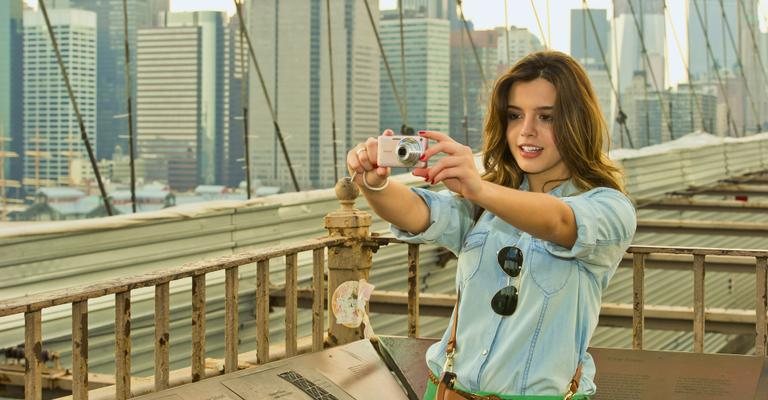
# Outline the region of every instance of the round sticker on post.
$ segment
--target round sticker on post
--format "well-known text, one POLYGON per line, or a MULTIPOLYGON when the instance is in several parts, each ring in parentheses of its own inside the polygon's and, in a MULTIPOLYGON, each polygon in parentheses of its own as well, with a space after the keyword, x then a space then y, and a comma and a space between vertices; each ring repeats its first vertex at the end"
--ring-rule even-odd
POLYGON ((346 281, 337 287, 332 296, 332 311, 336 319, 336 322, 350 328, 356 328, 362 323, 364 310, 361 311, 358 305, 358 293, 359 281, 346 281))
POLYGON ((375 286, 369 283, 364 278, 357 281, 347 281, 339 285, 334 292, 331 299, 331 308, 336 320, 336 322, 350 328, 356 328, 365 322, 365 327, 364 334, 366 338, 374 337, 374 333, 366 312, 366 304, 369 300, 375 286))

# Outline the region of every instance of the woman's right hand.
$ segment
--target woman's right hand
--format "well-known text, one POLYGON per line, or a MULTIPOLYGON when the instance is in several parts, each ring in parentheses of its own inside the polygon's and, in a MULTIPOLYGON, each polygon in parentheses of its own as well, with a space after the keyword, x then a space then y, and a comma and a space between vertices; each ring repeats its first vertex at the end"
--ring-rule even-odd
MULTIPOLYGON (((378 142, 377 138, 369 137, 366 141, 355 146, 347 153, 347 164, 348 170, 354 181, 361 188, 365 187, 363 181, 363 176, 365 173, 365 178, 370 186, 375 187, 381 186, 385 184, 390 174, 390 168, 386 167, 379 167, 377 163, 378 142)), ((394 132, 388 129, 383 132, 383 135, 392 136, 394 132)))

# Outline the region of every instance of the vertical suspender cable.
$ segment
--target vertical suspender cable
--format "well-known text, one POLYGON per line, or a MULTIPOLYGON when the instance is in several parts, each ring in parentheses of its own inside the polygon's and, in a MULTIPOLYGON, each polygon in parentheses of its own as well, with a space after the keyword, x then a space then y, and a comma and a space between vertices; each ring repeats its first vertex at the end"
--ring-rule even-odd
POLYGON ((374 20, 370 5, 368 0, 364 0, 364 2, 371 26, 375 35, 382 59, 384 63, 395 99, 398 104, 401 118, 404 118, 405 112, 404 104, 398 92, 386 54, 383 47, 379 33, 374 20))
POLYGON ((551 31, 551 19, 550 4, 550 0, 546 0, 547 23, 547 43, 551 45, 552 44, 551 31))
POLYGON ((241 88, 240 99, 242 107, 243 133, 244 155, 244 163, 246 178, 246 183, 247 199, 251 200, 252 194, 251 169, 249 145, 248 122, 248 100, 246 95, 246 91, 249 80, 249 71, 246 66, 246 55, 244 47, 244 33, 243 26, 239 24, 239 60, 240 64, 241 80, 240 84, 241 88))
MULTIPOLYGON (((585 60, 582 62, 586 62, 587 50, 588 41, 587 38, 587 28, 586 24, 587 22, 587 18, 582 18, 582 40, 583 52, 585 60)), ((590 14, 591 10, 585 9, 583 10, 585 14, 590 14)), ((599 37, 596 36, 596 39, 599 43, 599 37)), ((572 54, 574 49, 571 49, 572 54)), ((606 68, 608 67, 607 63, 606 65, 605 63, 606 68)), ((584 4, 583 1, 582 4, 584 4)))
MULTIPOLYGON (((630 148, 635 148, 631 143, 631 136, 626 127, 626 122, 627 116, 623 111, 620 104, 621 95, 620 76, 618 65, 618 56, 617 33, 617 29, 612 29, 613 38, 612 42, 613 46, 613 53, 616 58, 617 78, 616 94, 617 104, 617 113, 616 120, 625 131, 630 142, 630 148)), ((597 33, 593 18, 588 14, 590 18, 590 22, 597 37, 597 33)), ((587 0, 582 0, 583 7, 587 9, 587 0)), ((623 139, 621 145, 623 148, 623 139)), ((620 135, 620 139, 624 137, 620 135)), ((604 53, 603 56, 605 58, 604 53)))
POLYGON ((658 83, 650 61, 645 43, 645 39, 643 29, 641 26, 632 1, 628 1, 633 18, 634 24, 639 35, 642 53, 646 62, 646 65, 650 72, 653 83, 659 97, 660 107, 663 117, 666 117, 667 123, 667 128, 672 136, 673 132, 671 124, 671 116, 667 114, 664 104, 663 88, 660 88, 658 83))
MULTIPOLYGON (((587 0, 582 0, 582 7, 588 17, 594 35, 596 39, 596 43, 600 52, 602 60, 608 72, 609 78, 609 82, 612 91, 617 100, 617 106, 618 110, 616 120, 620 125, 620 130, 625 133, 629 143, 630 148, 634 148, 633 142, 628 129, 626 126, 626 114, 623 112, 621 104, 621 96, 617 87, 614 83, 605 52, 599 36, 597 30, 592 14, 589 10, 587 0)), ((622 148, 623 146, 623 137, 620 132, 620 137, 622 148)), ((585 39, 585 50, 586 48, 586 31, 584 35, 585 39)))
MULTIPOLYGON (((723 0, 719 0, 723 20, 728 36, 737 58, 737 64, 739 68, 739 71, 742 77, 743 86, 749 100, 755 120, 759 120, 758 111, 748 84, 743 64, 741 51, 734 38, 731 26, 727 19, 723 0)), ((744 132, 746 135, 746 127, 744 127, 744 132)), ((746 117, 744 122, 746 126, 746 117)))
POLYGON ((113 214, 101 176, 99 172, 98 165, 93 150, 86 132, 84 122, 77 103, 58 45, 47 11, 45 0, 39 0, 39 4, 41 9, 57 60, 68 94, 72 106, 77 118, 81 138, 86 149, 95 175, 106 211, 109 216, 112 216, 113 214))
POLYGON ((484 69, 482 64, 478 53, 470 32, 468 23, 464 15, 463 10, 462 0, 456 0, 458 12, 463 24, 464 29, 466 33, 473 51, 473 52, 483 84, 484 88, 488 91, 488 83, 485 77, 484 69))
MULTIPOLYGON (((727 92, 719 72, 719 70, 716 65, 714 69, 718 82, 719 86, 725 102, 728 116, 728 123, 732 128, 736 137, 740 136, 738 129, 731 117, 732 115, 730 104, 728 100, 727 92)), ((705 24, 698 4, 695 0, 692 2, 695 8, 696 13, 704 34, 707 53, 714 64, 716 62, 709 37, 708 31, 704 28, 705 24)))
POLYGON ((545 49, 549 49, 549 44, 547 40, 547 36, 546 36, 540 19, 538 14, 537 9, 534 3, 534 0, 530 0, 530 2, 537 24, 545 49))
MULTIPOLYGON (((504 0, 504 12, 505 34, 505 41, 506 45, 505 50, 507 67, 509 68, 511 64, 511 59, 510 50, 509 37, 510 29, 508 19, 508 0, 504 0)), ((463 50, 463 36, 462 38, 462 52, 463 50)))
POLYGON ((461 77, 461 85, 463 109, 462 128, 464 132, 465 139, 465 143, 467 146, 471 146, 469 141, 468 124, 468 97, 466 79, 466 74, 465 67, 466 69, 464 54, 464 33, 463 29, 460 33, 460 62, 459 62, 461 77))
MULTIPOLYGON (((668 20, 670 26, 673 34, 673 37, 678 53, 685 68, 692 95, 692 98, 701 119, 702 129, 705 129, 706 123, 705 125, 704 115, 701 103, 701 99, 697 94, 693 82, 692 74, 689 65, 684 56, 681 45, 668 8, 665 0, 664 5, 665 15, 668 20)), ((692 129, 694 126, 694 108, 691 107, 691 119, 692 129)))
MULTIPOLYGON (((400 40, 401 75, 401 82, 403 93, 403 128, 407 127, 408 125, 407 89, 406 80, 406 64, 404 46, 404 24, 403 20, 404 16, 403 4, 403 0, 398 0, 398 5, 400 40)), ((402 133, 405 133, 405 128, 402 133)))
POLYGON ((270 112, 271 119, 276 131, 283 154, 288 166, 290 175, 295 189, 298 193, 300 190, 290 159, 280 127, 277 121, 277 117, 267 91, 265 82, 258 63, 256 59, 255 52, 246 28, 241 4, 237 0, 233 0, 235 5, 240 24, 247 43, 251 60, 257 73, 267 106, 270 112))
POLYGON ((130 53, 128 33, 127 0, 122 0, 124 32, 124 52, 125 64, 124 68, 126 97, 127 101, 128 122, 129 156, 130 178, 130 187, 132 210, 134 214, 137 210, 136 189, 135 164, 135 154, 134 135, 132 105, 132 85, 130 71, 130 53))
POLYGON ((331 0, 327 0, 326 3, 327 30, 329 59, 330 83, 330 90, 332 122, 332 141, 333 145, 334 175, 334 182, 338 182, 338 167, 337 144, 336 117, 335 103, 334 80, 333 63, 334 65, 332 46, 332 39, 331 11, 330 4, 331 0))

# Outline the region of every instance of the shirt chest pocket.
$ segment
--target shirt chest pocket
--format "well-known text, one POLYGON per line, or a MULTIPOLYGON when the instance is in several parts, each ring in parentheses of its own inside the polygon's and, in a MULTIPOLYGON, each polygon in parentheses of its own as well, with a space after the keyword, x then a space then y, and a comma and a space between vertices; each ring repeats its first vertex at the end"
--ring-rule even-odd
POLYGON ((465 283, 475 275, 479 267, 488 234, 488 231, 471 232, 465 239, 458 260, 458 276, 460 280, 460 283, 465 283))
POLYGON ((563 289, 577 267, 575 260, 557 257, 548 252, 545 248, 541 240, 536 239, 532 239, 530 247, 530 261, 527 266, 529 267, 531 275, 537 286, 547 295, 552 295, 563 289))

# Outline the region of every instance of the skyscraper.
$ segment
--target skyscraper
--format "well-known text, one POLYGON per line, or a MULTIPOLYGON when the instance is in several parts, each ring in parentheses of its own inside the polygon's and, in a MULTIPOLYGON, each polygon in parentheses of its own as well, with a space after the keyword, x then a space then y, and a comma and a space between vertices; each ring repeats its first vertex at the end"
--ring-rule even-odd
POLYGON ((471 31, 472 38, 479 56, 484 76, 487 81, 483 82, 477 62, 465 31, 459 30, 451 32, 450 92, 450 127, 449 131, 456 140, 468 145, 478 151, 482 143, 483 120, 487 106, 490 89, 499 71, 498 54, 498 42, 503 39, 499 32, 503 32, 503 27, 495 30, 471 31))
POLYGON ((604 52, 607 61, 610 56, 610 43, 609 39, 610 35, 610 26, 607 17, 607 10, 603 9, 571 9, 571 16, 570 54, 576 59, 584 65, 595 65, 607 68, 603 59, 604 52))
MULTIPOLYGON (((334 71, 334 75, 343 77, 346 89, 346 99, 344 113, 346 117, 344 142, 339 143, 340 147, 339 156, 342 167, 340 173, 345 173, 346 148, 342 147, 363 141, 365 138, 379 134, 380 106, 380 70, 381 58, 374 34, 364 5, 355 0, 345 0, 345 37, 347 62, 344 74, 334 71)), ((374 20, 378 23, 378 1, 370 1, 374 20)))
MULTIPOLYGON (((97 129, 98 145, 95 150, 98 159, 111 158, 116 146, 120 146, 124 153, 128 151, 127 101, 125 89, 125 76, 123 0, 70 0, 70 7, 93 11, 97 16, 97 36, 98 58, 97 62, 98 86, 98 104, 97 129)), ((131 95, 135 102, 136 50, 136 30, 152 26, 148 0, 128 0, 126 4, 128 13, 128 42, 131 50, 130 71, 132 82, 131 95)), ((136 119, 134 114, 134 128, 136 119)))
POLYGON ((647 80, 643 75, 645 71, 636 71, 630 86, 626 88, 623 98, 624 109, 627 115, 627 123, 634 147, 638 148, 661 143, 670 140, 665 134, 669 134, 668 130, 663 128, 662 104, 659 97, 652 87, 649 87, 647 80))
POLYGON ((497 47, 498 62, 500 66, 500 71, 505 70, 513 65, 519 60, 530 53, 536 51, 544 49, 537 36, 532 33, 528 29, 514 26, 510 26, 506 33, 503 28, 498 30, 499 36, 497 47), (509 37, 509 47, 507 48, 507 33, 509 37))
POLYGON ((423 17, 435 19, 447 19, 449 16, 449 7, 455 7, 455 0, 403 0, 403 10, 414 11, 420 13, 423 17))
POLYGON ((228 108, 229 106, 227 140, 223 143, 221 177, 220 182, 230 187, 236 187, 246 179, 245 166, 244 124, 243 107, 248 107, 248 78, 247 73, 249 63, 247 45, 244 38, 241 34, 239 20, 236 16, 230 19, 227 32, 228 40, 227 56, 228 64, 227 79, 229 83, 229 89, 228 108))
MULTIPOLYGON (((665 80, 665 54, 666 50, 665 33, 664 0, 613 0, 613 40, 611 44, 611 73, 626 113, 629 118, 636 118, 630 114, 630 108, 623 103, 632 100, 626 91, 633 85, 635 90, 639 87, 643 92, 643 97, 648 99, 643 104, 650 106, 655 103, 645 93, 646 88, 652 91, 664 90, 665 80), (643 84, 638 86, 636 78, 643 79, 643 84), (643 43, 646 53, 643 52, 643 43)), ((620 126, 615 122, 618 112, 618 100, 612 95, 610 115, 609 126, 615 141, 621 131, 620 126)), ((642 115, 654 115, 652 110, 644 110, 642 115)), ((638 134, 630 128, 630 132, 634 137, 638 134)), ((634 141, 635 148, 642 142, 634 141)), ((641 143, 651 143, 651 139, 641 143)), ((643 116, 641 120, 648 120, 643 116)), ((644 123, 643 127, 649 125, 644 123)))
MULTIPOLYGON (((607 17, 607 11, 603 9, 571 9, 571 26, 570 49, 571 55, 583 65, 590 79, 599 101, 602 113, 607 123, 611 113, 611 85, 608 62, 611 56, 610 26, 607 17)), ((611 136, 612 146, 617 147, 621 146, 623 138, 619 137, 620 132, 617 128, 615 136, 611 136)), ((608 123, 609 131, 613 124, 608 123)))
MULTIPOLYGON (((346 175, 345 158, 350 144, 365 137, 378 135, 378 107, 379 59, 376 42, 364 5, 361 1, 349 0, 331 2, 330 16, 332 20, 330 36, 333 55, 333 81, 330 75, 329 36, 325 2, 318 0, 294 3, 289 6, 277 0, 251 2, 249 32, 274 112, 283 135, 286 148, 300 189, 331 187, 335 184, 334 167, 340 176, 346 175), (334 163, 333 120, 336 126, 336 160, 334 163), (331 87, 332 81, 335 116, 331 106, 331 87)), ((288 166, 259 81, 251 65, 249 87, 249 130, 252 152, 252 177, 266 185, 279 186, 286 190, 294 190, 288 166)), ((378 18, 378 1, 369 1, 374 18, 378 18)))
MULTIPOLYGON (((70 101, 44 20, 41 12, 25 11, 24 16, 24 139, 26 156, 24 162, 24 185, 27 190, 49 185, 68 184, 70 164, 77 158, 87 159, 86 151, 81 139, 77 119, 70 101)), ((65 67, 67 71, 91 145, 97 146, 96 128, 97 102, 97 73, 96 14, 89 11, 57 8, 48 11, 65 67)))
MULTIPOLYGON (((0 148, 6 151, 15 153, 15 157, 0 157, 3 173, 0 179, 22 181, 21 158, 23 154, 23 79, 22 70, 23 50, 22 33, 23 29, 22 20, 22 0, 10 0, 0 3, 0 148)), ((10 192, 0 193, 0 196, 7 196, 10 192)))
POLYGON ((689 84, 679 84, 675 90, 668 93, 666 97, 668 101, 667 106, 670 119, 670 124, 672 128, 672 138, 677 138, 695 131, 715 132, 716 116, 717 98, 714 94, 708 93, 701 87, 689 84))
POLYGON ((665 33, 664 0, 614 0, 613 4, 614 8, 613 21, 616 41, 613 45, 612 60, 611 59, 612 76, 617 78, 619 88, 623 90, 631 85, 635 71, 648 71, 646 78, 652 86, 652 75, 662 90, 664 86, 665 78, 664 62, 666 49, 665 33), (643 54, 643 42, 647 53, 649 63, 643 54))
MULTIPOLYGON (((689 63, 693 80, 699 82, 716 82, 718 72, 721 80, 728 76, 740 77, 742 86, 739 95, 747 98, 734 100, 745 104, 745 108, 737 110, 730 104, 731 112, 727 118, 732 118, 738 129, 748 132, 756 132, 766 119, 768 112, 768 104, 765 99, 766 84, 755 49, 760 47, 759 38, 760 33, 756 0, 724 0, 711 2, 688 2, 688 39, 689 63), (708 51, 707 43, 712 50, 708 51)), ((727 98, 735 97, 732 92, 727 98)), ((721 94, 720 99, 724 102, 724 98, 721 94)))
POLYGON ((217 12, 193 12, 168 14, 168 27, 138 30, 137 111, 138 115, 137 138, 140 158, 168 162, 168 185, 177 190, 189 190, 200 184, 215 184, 219 175, 228 129, 228 90, 226 48, 228 42, 224 34, 225 13, 217 12))
MULTIPOLYGON (((383 47, 387 57, 398 93, 407 112, 407 124, 417 130, 435 130, 447 132, 450 126, 449 112, 450 104, 450 28, 448 20, 421 18, 407 18, 403 20, 404 28, 404 48, 406 71, 402 70, 400 46, 400 23, 396 11, 384 15, 380 23, 380 33, 383 47)), ((383 62, 381 68, 381 118, 380 129, 391 128, 397 132, 405 121, 394 93, 383 62)))
MULTIPOLYGON (((727 70, 736 71, 737 60, 736 53, 737 49, 730 45, 725 22, 719 1, 700 1, 693 2, 689 0, 687 8, 688 12, 688 38, 689 66, 693 80, 697 80, 713 78, 715 70, 727 70), (706 43, 705 33, 709 40, 709 45, 712 51, 710 56, 706 43)), ((722 0, 728 24, 734 29, 737 27, 738 11, 736 6, 739 0, 722 0)))

